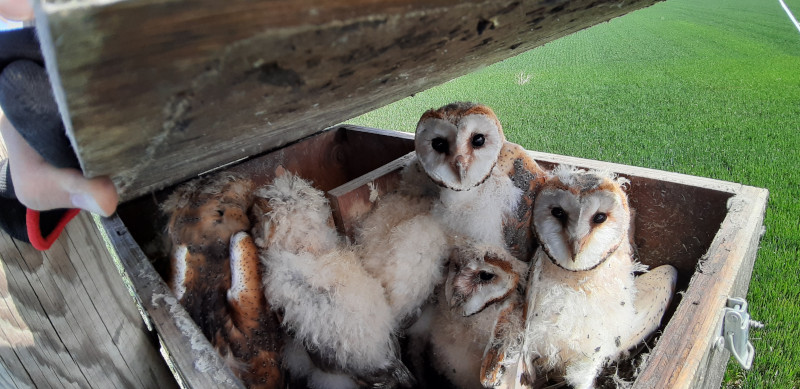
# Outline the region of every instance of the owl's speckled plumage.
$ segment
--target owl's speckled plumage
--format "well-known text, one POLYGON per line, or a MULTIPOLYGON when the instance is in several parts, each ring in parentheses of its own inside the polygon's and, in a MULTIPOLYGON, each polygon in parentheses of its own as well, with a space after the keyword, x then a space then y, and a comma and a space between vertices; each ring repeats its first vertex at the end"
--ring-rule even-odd
MULTIPOLYGON (((643 269, 633 261, 629 234, 631 213, 623 187, 628 182, 607 172, 587 171, 560 165, 537 194, 534 209, 534 229, 541 245, 533 259, 527 292, 527 313, 523 359, 528 381, 544 373, 563 376, 568 384, 580 389, 591 388, 598 372, 604 364, 619 357, 631 343, 639 343, 646 322, 661 321, 650 313, 639 314, 636 310, 649 304, 646 295, 638 296, 633 272, 643 269)), ((659 281, 661 291, 671 287, 659 281)))
POLYGON ((162 206, 162 211, 169 216, 167 235, 169 240, 172 271, 169 284, 178 299, 205 335, 247 387, 254 388, 279 388, 283 386, 280 355, 283 344, 283 332, 261 291, 261 275, 256 246, 246 231, 251 228, 247 213, 252 201, 250 181, 237 176, 221 175, 210 178, 194 180, 176 189, 162 206))
POLYGON ((522 147, 506 140, 500 122, 489 106, 465 102, 458 102, 424 112, 418 123, 415 136, 415 148, 420 163, 428 177, 441 188, 433 212, 455 235, 464 236, 481 242, 505 247, 519 260, 528 261, 536 245, 530 229, 531 211, 534 193, 544 180, 544 172, 522 147))

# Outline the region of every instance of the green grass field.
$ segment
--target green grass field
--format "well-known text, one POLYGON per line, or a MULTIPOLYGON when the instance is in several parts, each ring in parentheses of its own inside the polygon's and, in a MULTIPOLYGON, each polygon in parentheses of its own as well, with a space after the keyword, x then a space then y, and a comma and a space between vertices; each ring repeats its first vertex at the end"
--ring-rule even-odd
MULTIPOLYGON (((752 317, 764 323, 766 328, 750 332, 757 354, 752 371, 744 371, 730 363, 724 386, 750 388, 800 388, 800 262, 797 257, 800 239, 800 35, 776 0, 669 0, 572 35, 356 118, 351 123, 412 132, 422 111, 458 100, 478 101, 492 106, 501 119, 507 138, 530 149, 716 178, 770 189, 770 198, 765 221, 766 227, 748 295, 752 317)), ((800 17, 800 0, 786 0, 787 5, 800 17)))

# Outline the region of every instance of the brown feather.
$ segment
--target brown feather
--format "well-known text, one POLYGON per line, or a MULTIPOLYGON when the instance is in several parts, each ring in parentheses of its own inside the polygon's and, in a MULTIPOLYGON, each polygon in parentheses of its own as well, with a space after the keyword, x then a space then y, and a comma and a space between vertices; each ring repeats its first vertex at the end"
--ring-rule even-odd
POLYGON ((538 244, 531 228, 532 224, 533 204, 535 196, 546 180, 546 172, 528 154, 522 146, 509 142, 505 142, 498 158, 496 169, 510 177, 515 186, 521 190, 523 194, 515 213, 507 218, 503 226, 503 230, 506 246, 513 256, 519 260, 529 262, 538 244))
POLYGON ((280 355, 283 345, 283 332, 278 321, 261 291, 261 269, 256 246, 249 237, 238 241, 235 248, 238 266, 232 270, 231 251, 231 237, 238 232, 251 230, 247 214, 252 202, 252 181, 235 176, 220 175, 210 178, 195 180, 181 186, 165 201, 162 211, 169 216, 167 235, 172 248, 172 273, 169 286, 175 291, 180 286, 186 289, 180 302, 205 335, 247 387, 256 388, 283 388, 283 377, 280 367, 280 355), (181 245, 187 247, 182 285, 176 285, 179 279, 176 252, 181 245), (243 288, 230 294, 232 271, 241 277, 243 288))

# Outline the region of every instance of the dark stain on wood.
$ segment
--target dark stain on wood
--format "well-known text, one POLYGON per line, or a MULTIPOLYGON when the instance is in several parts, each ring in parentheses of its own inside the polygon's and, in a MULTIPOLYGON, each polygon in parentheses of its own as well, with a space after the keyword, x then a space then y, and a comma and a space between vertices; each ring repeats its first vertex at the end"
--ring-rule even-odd
POLYGON ((338 75, 339 78, 345 78, 350 76, 354 74, 356 72, 352 69, 343 69, 338 75))
POLYGON ((306 60, 306 67, 310 69, 313 68, 314 68, 320 64, 321 62, 322 61, 318 58, 313 58, 306 60))
POLYGON ((283 87, 299 87, 305 84, 302 78, 293 70, 284 68, 280 66, 275 62, 270 62, 272 63, 263 64, 257 67, 258 75, 258 79, 261 83, 283 87))
POLYGON ((519 7, 520 3, 519 1, 516 1, 511 3, 507 6, 503 8, 498 11, 497 12, 498 15, 504 15, 510 13, 519 7))
POLYGON ((420 47, 427 43, 434 35, 434 31, 426 31, 420 34, 416 31, 412 31, 407 34, 401 37, 394 42, 401 49, 412 49, 420 47))
POLYGON ((527 24, 531 26, 535 26, 540 28, 542 27, 537 25, 542 22, 546 18, 543 16, 537 16, 537 17, 527 22, 527 24))
POLYGON ((494 30, 495 26, 494 22, 484 19, 480 19, 477 24, 477 28, 476 28, 478 35, 482 35, 485 30, 490 29, 494 30))

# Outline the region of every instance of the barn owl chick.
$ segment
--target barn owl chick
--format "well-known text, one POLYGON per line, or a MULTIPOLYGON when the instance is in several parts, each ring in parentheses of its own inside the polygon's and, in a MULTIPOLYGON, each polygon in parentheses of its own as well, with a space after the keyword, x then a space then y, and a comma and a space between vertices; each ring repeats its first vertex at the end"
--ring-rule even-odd
POLYGON ((507 247, 517 259, 528 261, 535 245, 530 228, 531 209, 535 192, 544 179, 544 173, 537 163, 526 154, 523 148, 505 140, 500 122, 494 113, 488 106, 472 103, 458 102, 425 112, 418 123, 415 138, 415 149, 421 165, 428 177, 441 187, 439 201, 432 212, 455 234, 471 238, 481 242, 507 247))
POLYGON ((356 241, 362 261, 366 270, 380 281, 385 290, 397 328, 401 331, 418 317, 422 307, 432 294, 435 287, 443 281, 450 245, 450 240, 445 229, 430 213, 437 190, 422 172, 417 161, 412 161, 403 171, 399 188, 394 192, 379 199, 372 211, 361 221, 357 230, 356 241))
POLYGON ((432 294, 436 285, 440 284, 444 277, 445 265, 449 251, 449 241, 445 231, 438 221, 428 213, 421 213, 400 221, 382 218, 386 213, 394 213, 398 198, 393 196, 386 198, 361 226, 358 238, 359 246, 359 255, 363 262, 365 270, 380 281, 385 291, 397 329, 403 329, 417 317, 420 309, 432 294))
POLYGON ((256 245, 246 232, 250 229, 247 211, 251 203, 252 182, 243 178, 223 175, 211 178, 192 181, 180 187, 163 203, 162 210, 169 216, 167 235, 170 241, 172 273, 169 282, 172 291, 205 335, 247 387, 254 388, 279 388, 283 386, 280 357, 284 334, 262 294, 260 267, 256 245))
POLYGON ((627 197, 623 189, 628 180, 607 173, 579 170, 565 165, 557 168, 536 196, 533 217, 533 224, 540 246, 534 257, 527 292, 527 313, 523 359, 528 380, 544 373, 564 376, 567 383, 578 389, 593 387, 595 378, 603 364, 618 357, 623 350, 623 344, 627 344, 642 327, 636 311, 636 286, 633 273, 641 268, 632 260, 632 249, 628 235, 630 226, 630 212, 627 197))
POLYGON ((514 258, 503 248, 484 245, 460 245, 452 251, 447 278, 444 285, 437 289, 437 304, 431 307, 432 316, 427 334, 420 335, 428 342, 429 356, 435 369, 458 388, 480 388, 484 385, 494 386, 501 380, 502 370, 516 363, 515 355, 520 351, 522 324, 522 294, 527 264, 514 258))
POLYGON ((295 378, 305 378, 307 385, 313 388, 353 388, 363 386, 395 387, 411 385, 413 379, 398 357, 392 314, 381 284, 364 270, 354 250, 341 242, 331 223, 331 211, 322 192, 312 187, 307 181, 291 174, 285 174, 275 179, 273 183, 256 192, 260 234, 261 258, 265 268, 264 282, 265 294, 275 309, 281 310, 283 325, 293 337, 285 356, 286 367, 295 378))

